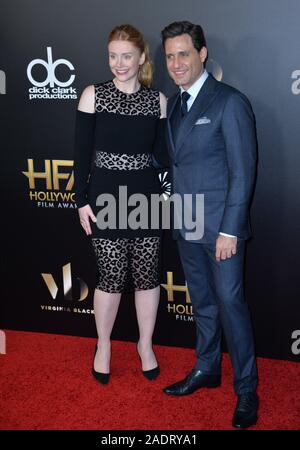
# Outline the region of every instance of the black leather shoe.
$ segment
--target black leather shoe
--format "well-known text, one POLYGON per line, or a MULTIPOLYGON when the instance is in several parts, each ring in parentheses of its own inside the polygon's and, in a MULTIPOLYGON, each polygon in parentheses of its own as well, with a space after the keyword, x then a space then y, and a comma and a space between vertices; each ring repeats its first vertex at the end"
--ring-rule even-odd
MULTIPOLYGON (((110 377, 110 373, 103 373, 95 371, 94 367, 92 367, 92 372, 91 370, 92 375, 96 380, 102 384, 108 384, 110 377)), ((94 359, 97 351, 97 343, 96 345, 94 356, 94 359)))
POLYGON ((199 370, 192 370, 185 379, 167 387, 163 389, 164 393, 171 395, 180 396, 192 394, 192 393, 201 388, 215 388, 221 385, 221 379, 220 375, 212 375, 204 374, 199 370))
POLYGON ((258 403, 259 403, 257 394, 254 392, 248 392, 244 394, 238 395, 237 403, 232 421, 232 425, 237 428, 247 428, 256 423, 258 419, 257 413, 258 407, 258 403))

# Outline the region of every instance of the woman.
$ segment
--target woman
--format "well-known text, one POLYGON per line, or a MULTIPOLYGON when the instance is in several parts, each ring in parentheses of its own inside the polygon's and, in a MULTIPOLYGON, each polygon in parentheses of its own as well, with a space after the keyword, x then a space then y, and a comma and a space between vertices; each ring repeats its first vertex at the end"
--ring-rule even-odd
POLYGON ((80 222, 86 234, 90 236, 96 255, 99 276, 94 296, 94 309, 98 338, 92 371, 93 376, 102 384, 108 383, 110 374, 111 343, 110 338, 118 309, 122 292, 135 290, 135 304, 139 329, 139 338, 137 349, 142 365, 142 373, 149 380, 155 379, 159 374, 159 366, 152 348, 152 337, 155 324, 160 293, 159 268, 159 259, 161 235, 160 230, 123 228, 109 229, 100 229, 96 217, 100 209, 95 203, 99 194, 106 193, 112 194, 117 204, 116 211, 126 208, 119 195, 119 186, 126 187, 128 196, 135 193, 143 193, 149 200, 151 194, 160 193, 160 186, 157 174, 151 164, 155 138, 161 118, 166 117, 166 99, 164 95, 150 88, 152 80, 152 69, 148 46, 140 32, 130 25, 121 25, 111 31, 108 41, 109 65, 114 78, 112 80, 87 87, 83 92, 78 107, 76 123, 75 167, 75 189, 80 222))

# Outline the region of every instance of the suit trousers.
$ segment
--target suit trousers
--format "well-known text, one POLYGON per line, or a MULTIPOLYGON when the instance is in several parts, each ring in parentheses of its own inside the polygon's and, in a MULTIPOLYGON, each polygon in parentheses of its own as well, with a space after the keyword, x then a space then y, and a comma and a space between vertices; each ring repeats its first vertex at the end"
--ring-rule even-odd
POLYGON ((221 338, 223 329, 234 372, 234 391, 239 395, 250 391, 254 392, 257 385, 257 369, 256 364, 252 329, 249 310, 244 298, 243 279, 245 247, 245 241, 238 239, 236 255, 228 259, 218 262, 215 257, 215 244, 200 244, 185 240, 181 236, 177 241, 179 252, 193 307, 193 311, 197 332, 196 352, 197 360, 195 368, 207 374, 220 374, 221 368, 221 338))

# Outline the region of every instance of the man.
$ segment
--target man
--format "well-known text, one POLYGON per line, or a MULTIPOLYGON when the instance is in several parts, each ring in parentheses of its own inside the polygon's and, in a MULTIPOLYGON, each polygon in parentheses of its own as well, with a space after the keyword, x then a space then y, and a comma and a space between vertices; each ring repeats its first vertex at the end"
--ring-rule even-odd
POLYGON ((245 244, 250 235, 248 212, 254 182, 256 165, 256 139, 253 113, 249 102, 245 96, 234 88, 217 81, 205 71, 207 49, 202 27, 185 21, 170 24, 161 32, 169 74, 179 88, 179 92, 168 101, 167 137, 171 163, 173 192, 182 196, 186 194, 204 194, 204 233, 202 239, 192 240, 184 225, 174 236, 177 240, 179 252, 192 303, 197 330, 196 365, 186 378, 164 389, 165 394, 178 396, 190 394, 201 388, 214 388, 220 386, 221 354, 221 329, 223 328, 234 371, 234 388, 238 398, 232 421, 233 427, 246 428, 257 422, 258 397, 256 393, 257 373, 252 332, 248 308, 243 295, 243 271, 245 244))

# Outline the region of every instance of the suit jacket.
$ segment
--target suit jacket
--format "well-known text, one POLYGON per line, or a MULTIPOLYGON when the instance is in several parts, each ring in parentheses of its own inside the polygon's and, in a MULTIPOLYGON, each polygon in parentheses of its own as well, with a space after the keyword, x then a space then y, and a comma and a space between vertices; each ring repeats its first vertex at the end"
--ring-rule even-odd
MULTIPOLYGON (((183 198, 183 194, 192 194, 191 212, 194 221, 196 217, 196 194, 204 194, 204 233, 203 237, 194 241, 198 243, 214 243, 220 231, 246 239, 250 237, 249 212, 249 205, 253 189, 256 167, 256 151, 257 147, 254 116, 248 99, 239 91, 221 82, 216 81, 210 74, 201 89, 188 113, 183 119, 179 120, 177 116, 179 110, 180 92, 169 99, 167 110, 167 145, 171 162, 172 193, 177 193, 183 198)), ((183 225, 180 233, 184 239, 191 230, 183 225)), ((174 230, 173 237, 178 239, 179 231, 174 230)))

